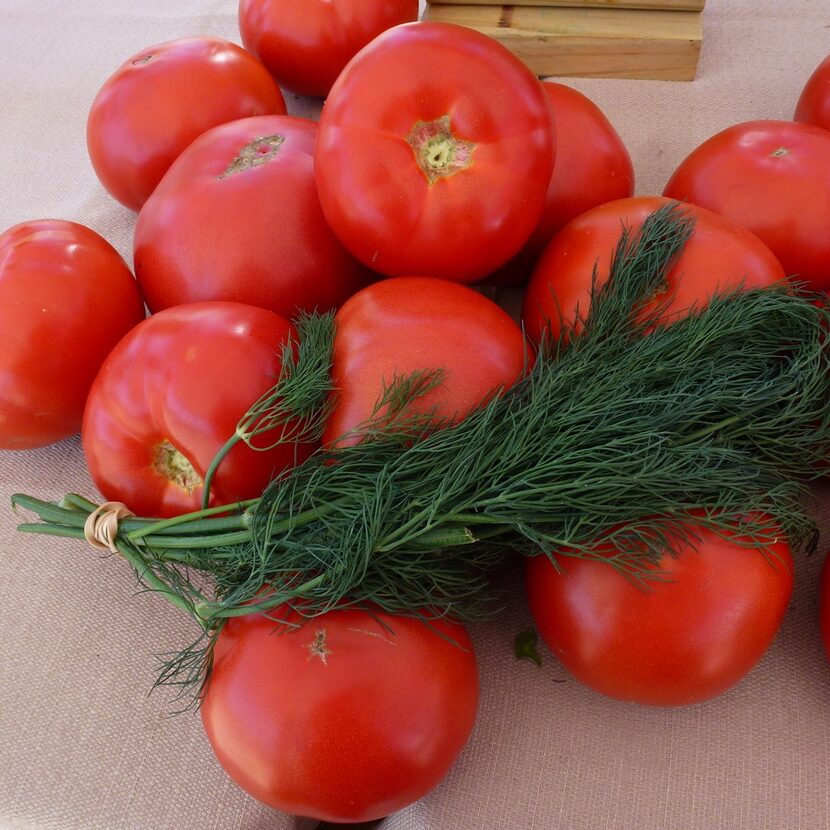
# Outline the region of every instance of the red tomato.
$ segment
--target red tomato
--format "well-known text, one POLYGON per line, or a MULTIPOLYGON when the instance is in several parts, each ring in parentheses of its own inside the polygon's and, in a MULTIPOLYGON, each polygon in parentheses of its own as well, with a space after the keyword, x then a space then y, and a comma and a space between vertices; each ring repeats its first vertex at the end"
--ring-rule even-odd
POLYGON ((351 61, 332 88, 321 117, 315 172, 323 210, 334 231, 356 257, 381 274, 436 276, 459 282, 474 282, 497 268, 515 254, 528 239, 540 217, 553 164, 553 134, 549 106, 540 83, 518 59, 496 41, 470 29, 440 23, 414 23, 396 27, 377 38, 351 61))
MULTIPOLYGON (((291 324, 269 311, 240 304, 216 302, 181 306, 150 316, 121 341, 106 360, 91 389, 83 420, 83 443, 90 474, 105 499, 121 501, 141 516, 171 516, 200 508, 203 477, 213 457, 234 432, 238 421, 261 395, 271 387, 279 373, 282 346, 294 332, 291 324)), ((211 489, 211 504, 224 504, 259 496, 269 480, 307 455, 309 448, 285 444, 263 453, 237 443, 219 467, 211 489)))
POLYGON ((588 98, 576 90, 558 83, 544 82, 543 86, 552 107, 556 125, 556 141, 555 156, 560 162, 554 166, 541 219, 527 246, 538 255, 555 233, 571 220, 590 209, 607 202, 632 196, 634 191, 634 171, 630 156, 619 135, 600 109, 588 98))
POLYGON ((560 161, 554 165, 541 218, 530 239, 517 256, 488 278, 488 282, 499 285, 514 284, 527 281, 545 245, 566 223, 589 209, 607 202, 632 196, 634 189, 634 173, 630 155, 615 129, 602 112, 590 99, 576 90, 558 83, 542 82, 552 109, 555 126, 555 140, 554 157, 560 161))
POLYGON ((411 404, 409 413, 434 411, 438 419, 461 420, 470 410, 484 401, 500 387, 508 387, 523 374, 527 358, 523 334, 514 321, 493 302, 465 286, 431 278, 407 277, 382 280, 354 295, 337 313, 332 375, 336 390, 335 405, 323 438, 324 444, 350 445, 360 441, 357 433, 338 443, 340 437, 355 431, 372 417, 384 386, 389 386, 395 377, 405 378, 418 371, 444 369, 443 383, 411 404))
POLYGON ((34 220, 14 226, 0 236, 0 331, 3 337, 0 352, 0 449, 25 449, 43 446, 70 436, 79 430, 87 394, 101 363, 118 340, 144 317, 144 307, 135 280, 121 257, 101 236, 85 226, 61 220, 34 220))
POLYGON ((807 82, 798 101, 794 116, 794 120, 813 124, 826 130, 830 130, 830 56, 828 56, 816 69, 807 82))
POLYGON ((704 206, 753 231, 775 254, 788 274, 810 283, 814 289, 830 289, 830 166, 830 134, 813 125, 779 121, 753 121, 733 126, 704 142, 681 163, 666 186, 664 195, 704 206))
MULTIPOLYGON (((590 302, 593 267, 596 263, 598 284, 602 284, 608 279, 613 252, 619 240, 623 223, 633 229, 639 229, 647 216, 671 200, 658 197, 639 197, 607 203, 586 213, 571 222, 553 238, 540 259, 529 284, 523 307, 523 320, 529 337, 537 343, 545 324, 549 321, 552 334, 557 337, 561 330, 559 311, 568 323, 586 315, 590 302)), ((696 220, 694 232, 669 275, 668 293, 674 295, 666 310, 664 319, 680 316, 694 306, 701 306, 714 293, 743 285, 748 288, 765 287, 785 278, 784 271, 769 249, 750 232, 705 209, 689 204, 688 209, 696 220)))
POLYGON ((769 559, 761 551, 722 538, 712 531, 696 528, 700 538, 695 548, 687 545, 676 559, 666 555, 658 567, 670 573, 668 582, 650 582, 645 591, 603 562, 558 556, 559 572, 545 555, 528 559, 526 573, 529 602, 539 633, 566 669, 587 686, 609 697, 648 705, 677 706, 705 701, 727 690, 747 674, 766 652, 779 628, 793 590, 792 555, 784 540, 772 544, 769 559))
POLYGON ((315 0, 299 3, 294 0, 239 0, 239 26, 245 47, 258 56, 281 85, 297 94, 324 97, 348 61, 362 48, 385 30, 418 19, 419 0, 363 0, 359 3, 333 3, 329 0, 315 0))
POLYGON ((135 232, 135 271, 149 307, 154 311, 174 305, 205 300, 225 300, 264 307, 289 318, 299 309, 327 310, 337 306, 368 281, 367 271, 349 255, 325 222, 317 195, 313 175, 316 123, 287 116, 268 116, 220 125, 199 138, 177 160, 140 213, 135 232))
POLYGON ((830 661, 830 555, 825 560, 822 572, 820 592, 820 632, 825 653, 830 661))
POLYGON ((392 616, 379 610, 336 609, 310 621, 283 607, 276 612, 277 620, 302 627, 275 631, 275 620, 254 614, 229 620, 218 637, 214 664, 201 708, 204 729, 221 764, 237 784, 260 801, 283 811, 328 821, 357 822, 381 818, 421 798, 441 781, 466 743, 474 723, 478 698, 478 678, 472 646, 463 626, 439 620, 428 626, 419 620, 392 616))
POLYGON ((87 125, 88 150, 96 174, 110 194, 130 209, 139 210, 173 161, 197 137, 213 126, 244 117, 285 113, 285 103, 279 88, 261 63, 237 45, 217 38, 191 37, 176 40, 147 48, 130 58, 106 81, 93 102, 87 125))

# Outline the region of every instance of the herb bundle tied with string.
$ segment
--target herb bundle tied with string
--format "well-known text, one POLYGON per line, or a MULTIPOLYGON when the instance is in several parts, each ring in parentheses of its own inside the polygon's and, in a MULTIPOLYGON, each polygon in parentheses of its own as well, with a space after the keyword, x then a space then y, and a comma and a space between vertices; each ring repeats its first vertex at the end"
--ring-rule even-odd
MULTIPOLYGON (((440 368, 392 381, 382 394, 377 418, 360 428, 363 440, 355 446, 320 451, 248 503, 204 510, 166 520, 133 517, 121 520, 112 545, 131 563, 144 587, 160 593, 199 621, 200 639, 165 664, 158 682, 190 686, 204 681, 216 635, 225 619, 290 603, 309 618, 343 604, 370 605, 395 613, 471 619, 494 610, 501 600, 489 577, 509 554, 596 557, 639 582, 655 576, 654 564, 703 525, 762 548, 783 532, 797 550, 815 547, 816 529, 809 506, 809 480, 824 473, 830 441, 830 357, 826 344, 830 312, 791 284, 722 293, 675 322, 660 321, 667 304, 653 301, 666 287, 666 276, 693 230, 693 219, 677 205, 652 213, 638 233, 623 231, 607 283, 595 288, 586 318, 567 326, 559 340, 543 342, 524 378, 454 424, 437 424, 427 415, 409 416, 406 404, 442 382, 440 368)), ((332 405, 329 375, 334 321, 329 314, 300 320, 301 348, 270 394, 254 405, 230 443, 273 431, 284 440, 287 422, 301 417, 303 436, 318 433, 332 405)), ((20 525, 23 531, 82 538, 87 517, 98 505, 73 494, 56 504, 17 494, 14 503, 35 513, 41 521, 20 525)))

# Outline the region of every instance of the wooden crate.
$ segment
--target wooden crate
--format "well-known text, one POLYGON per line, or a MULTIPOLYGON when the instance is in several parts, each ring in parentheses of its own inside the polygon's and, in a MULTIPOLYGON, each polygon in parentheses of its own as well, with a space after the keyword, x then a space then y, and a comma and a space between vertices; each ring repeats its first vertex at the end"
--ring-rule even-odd
POLYGON ((623 78, 689 81, 695 77, 702 41, 702 12, 611 8, 583 8, 513 5, 465 5, 434 3, 427 7, 424 19, 458 24, 475 29, 494 38, 510 49, 539 76, 623 78))
MULTIPOLYGON (((525 5, 542 7, 549 6, 562 6, 579 8, 589 7, 639 9, 658 9, 699 11, 703 10, 706 0, 514 0, 513 5, 525 5)), ((503 5, 499 0, 462 0, 464 5, 503 5)), ((458 3, 458 0, 427 0, 427 3, 445 5, 458 3)))

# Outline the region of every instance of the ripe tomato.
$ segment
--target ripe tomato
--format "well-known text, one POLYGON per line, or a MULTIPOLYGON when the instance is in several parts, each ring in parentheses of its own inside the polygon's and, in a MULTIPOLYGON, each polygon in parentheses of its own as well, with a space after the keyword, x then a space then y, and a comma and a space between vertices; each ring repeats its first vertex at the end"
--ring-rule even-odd
POLYGON ((316 192, 313 172, 316 123, 288 116, 266 116, 218 126, 195 141, 177 160, 139 214, 135 235, 135 271, 149 307, 154 311, 174 305, 205 300, 227 300, 259 306, 291 318, 298 309, 326 310, 337 306, 368 281, 367 272, 345 249, 326 225, 316 192))
POLYGON ((677 706, 705 701, 724 692, 746 675, 764 655, 780 626, 793 589, 792 555, 783 539, 771 546, 769 558, 758 550, 741 545, 739 539, 728 541, 708 529, 694 528, 700 537, 695 549, 686 545, 676 559, 666 555, 658 566, 669 573, 669 581, 653 581, 645 591, 603 562, 557 556, 560 573, 545 555, 529 559, 526 566, 527 590, 533 618, 543 639, 568 671, 590 688, 613 698, 650 705, 677 706))
POLYGON ((345 441, 336 441, 371 418, 385 386, 389 386, 396 377, 405 378, 418 371, 444 369, 443 383, 412 403, 407 413, 434 411, 437 418, 458 421, 500 387, 508 387, 523 374, 527 357, 522 331, 498 305, 465 286, 431 278, 403 277, 380 281, 355 294, 337 313, 333 357, 332 377, 336 389, 335 406, 323 436, 324 444, 350 445, 358 442, 360 436, 353 434, 345 441))
POLYGON ((121 257, 101 236, 83 225, 61 220, 33 220, 14 226, 0 235, 0 328, 2 343, 0 350, 0 449, 27 449, 43 446, 70 436, 79 430, 87 394, 101 363, 118 340, 144 318, 144 307, 135 280, 121 257))
POLYGON ((217 38, 191 37, 176 40, 147 48, 130 58, 106 81, 93 102, 87 125, 88 151, 95 171, 105 188, 120 202, 132 210, 139 210, 173 162, 194 139, 213 126, 244 117, 285 113, 285 103, 279 88, 261 63, 237 45, 217 38))
POLYGON ((825 653, 830 661, 830 555, 825 560, 822 572, 820 591, 820 617, 819 622, 821 638, 825 653))
POLYGON ((814 289, 830 289, 830 167, 830 134, 813 125, 779 121, 753 121, 731 127, 707 140, 684 160, 672 176, 665 189, 665 195, 704 206, 753 231, 775 254, 788 274, 810 283, 814 289))
MULTIPOLYGON (((92 387, 83 419, 83 444, 89 470, 95 484, 106 499, 122 501, 136 513, 147 516, 171 516, 200 508, 203 476, 216 453, 234 432, 238 421, 279 376, 282 345, 295 333, 291 324, 271 312, 240 304, 215 302, 176 307, 148 317, 118 344, 104 363, 92 387)), ((224 504, 258 496, 271 478, 304 457, 311 448, 286 444, 260 453, 239 442, 218 468, 211 490, 210 504, 224 504)))
POLYGON ((830 130, 830 55, 817 68, 808 80, 798 101, 794 116, 795 121, 810 123, 826 130, 830 130))
MULTIPOLYGON (((548 321, 554 338, 561 332, 560 312, 565 321, 571 322, 586 315, 590 301, 593 268, 596 263, 598 285, 608 279, 613 252, 620 238, 622 224, 637 230, 649 214, 671 201, 658 197, 639 197, 612 202, 598 207, 573 220, 552 239, 539 261, 528 286, 523 308, 523 318, 527 333, 536 342, 548 321)), ((688 205, 696 223, 694 232, 670 273, 668 291, 674 296, 666 310, 664 320, 681 315, 694 306, 701 306, 714 293, 743 285, 748 288, 765 287, 785 278, 784 271, 772 253, 750 232, 705 209, 688 205)))
POLYGON ((619 135, 600 109, 586 96, 574 89, 558 83, 544 82, 543 87, 551 105, 556 125, 556 141, 555 156, 561 163, 554 165, 541 218, 527 245, 538 255, 555 233, 571 220, 590 209, 613 200, 631 197, 634 191, 634 171, 630 156, 619 135))
POLYGON ((333 230, 356 257, 382 274, 436 276, 459 282, 473 282, 498 268, 522 247, 539 221, 553 164, 553 133, 548 102, 539 82, 519 60, 497 42, 473 30, 440 23, 414 23, 396 27, 379 36, 350 62, 333 87, 321 116, 315 172, 323 210, 333 230))
POLYGON ((260 59, 282 86, 298 94, 324 97, 348 61, 362 48, 385 30, 418 19, 419 0, 363 0, 359 3, 333 3, 327 0, 298 3, 294 0, 239 0, 239 25, 244 45, 260 59))
POLYGON ((462 626, 437 619, 429 626, 414 618, 394 617, 379 610, 335 609, 310 621, 283 606, 274 616, 279 622, 300 627, 280 629, 275 621, 258 614, 230 619, 219 634, 213 667, 201 707, 204 728, 220 763, 237 784, 260 801, 286 812, 337 822, 357 822, 378 819, 421 798, 441 781, 466 743, 474 723, 478 698, 477 666, 468 635, 462 626))

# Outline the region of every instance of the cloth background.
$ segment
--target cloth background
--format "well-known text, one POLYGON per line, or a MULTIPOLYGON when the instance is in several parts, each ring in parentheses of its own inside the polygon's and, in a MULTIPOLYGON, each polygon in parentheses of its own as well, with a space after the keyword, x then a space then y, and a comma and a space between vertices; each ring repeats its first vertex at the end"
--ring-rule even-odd
MULTIPOLYGON (((798 563, 796 592, 780 635, 765 659, 745 681, 715 702, 677 710, 648 709, 608 701, 571 681, 546 650, 542 669, 512 657, 512 637, 530 622, 517 579, 513 609, 473 631, 480 659, 482 690, 480 717, 471 741, 443 785, 419 803, 383 823, 388 830, 500 830, 504 828, 586 830, 819 830, 830 827, 830 670, 822 654, 817 628, 817 578, 828 536, 819 557, 798 563)), ((102 558, 80 543, 17 535, 8 498, 17 490, 56 499, 69 490, 93 495, 76 438, 46 449, 0 456, 0 828, 202 830, 307 830, 315 823, 287 817, 259 805, 232 785, 215 761, 195 715, 170 716, 171 700, 165 692, 150 694, 155 654, 176 648, 194 634, 191 623, 156 597, 138 594, 131 570, 115 557, 102 558)), ((92 173, 83 141, 87 110, 100 84, 124 59, 145 46, 185 35, 212 34, 238 41, 235 0, 0 0, 0 229, 29 218, 58 217, 84 222, 103 234, 131 261, 132 214, 107 197, 92 173)), ((572 80, 602 107, 631 149, 641 194, 658 192, 675 166, 697 143, 728 125, 753 118, 789 118, 804 80, 830 50, 829 0, 708 0, 699 77, 695 83, 572 80)), ((314 114, 318 104, 287 96, 292 113, 314 114)), ((830 515, 830 490, 819 491, 819 510, 830 515)))

